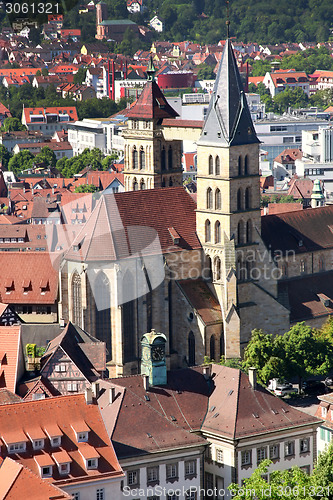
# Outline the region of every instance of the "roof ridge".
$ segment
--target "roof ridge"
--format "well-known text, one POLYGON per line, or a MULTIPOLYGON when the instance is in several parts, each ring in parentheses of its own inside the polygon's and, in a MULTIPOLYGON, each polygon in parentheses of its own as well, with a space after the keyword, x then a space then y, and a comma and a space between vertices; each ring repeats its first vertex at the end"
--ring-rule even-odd
POLYGON ((240 401, 240 388, 241 374, 243 373, 239 368, 238 371, 238 379, 237 396, 237 400, 235 416, 234 423, 233 436, 233 440, 234 438, 235 440, 238 415, 240 401))

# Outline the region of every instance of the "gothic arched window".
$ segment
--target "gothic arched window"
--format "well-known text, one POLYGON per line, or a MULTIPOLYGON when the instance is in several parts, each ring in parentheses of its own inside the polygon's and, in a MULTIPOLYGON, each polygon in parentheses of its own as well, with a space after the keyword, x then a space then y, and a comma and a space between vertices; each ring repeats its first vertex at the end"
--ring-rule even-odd
POLYGON ((248 243, 252 242, 252 221, 249 219, 246 224, 246 242, 248 243))
POLYGON ((246 155, 244 161, 244 175, 248 175, 248 155, 246 155))
POLYGON ((219 281, 221 278, 221 261, 219 257, 216 257, 214 263, 215 281, 219 281))
POLYGON ((221 210, 221 193, 219 189, 216 189, 215 194, 215 210, 221 210))
POLYGON ((211 240, 211 224, 209 220, 206 220, 205 225, 205 240, 206 242, 210 242, 211 240))
POLYGON ((132 152, 133 162, 133 169, 138 169, 138 150, 137 152, 135 145, 132 152))
POLYGON ((75 325, 82 326, 81 322, 82 314, 82 306, 81 283, 81 278, 79 274, 75 271, 72 278, 72 307, 73 313, 72 320, 75 325))
POLYGON ((208 163, 209 163, 208 167, 209 165, 209 175, 213 175, 213 158, 211 154, 209 157, 208 163))
POLYGON ((146 189, 146 185, 143 179, 142 179, 140 183, 140 190, 144 190, 146 189))
POLYGON ((220 175, 220 157, 218 156, 216 156, 215 161, 215 175, 220 175))
POLYGON ((98 274, 94 283, 95 316, 95 326, 96 338, 106 343, 106 345, 108 352, 108 359, 112 358, 111 329, 111 292, 109 280, 105 273, 103 271, 98 274))
POLYGON ((133 183, 133 190, 135 191, 139 189, 138 183, 136 179, 137 178, 134 178, 133 183))
POLYGON ((244 242, 244 228, 243 221, 239 221, 237 228, 237 243, 239 244, 243 244, 244 242))
POLYGON ((172 187, 173 185, 173 181, 171 177, 169 179, 169 187, 172 187))
POLYGON ((241 176, 242 174, 242 159, 240 155, 238 158, 238 176, 241 176))
POLYGON ((213 207, 213 196, 212 189, 210 188, 207 189, 206 198, 206 208, 208 209, 212 209, 213 207))
POLYGON ((251 191, 249 187, 247 187, 245 191, 245 209, 249 209, 251 204, 251 191))
POLYGON ((216 221, 215 224, 215 243, 220 243, 221 241, 221 226, 220 221, 216 221))
POLYGON ((188 337, 188 360, 189 366, 191 366, 195 365, 195 339, 194 335, 192 331, 190 331, 188 337))
POLYGON ((140 149, 140 169, 145 169, 145 153, 142 147, 140 149))

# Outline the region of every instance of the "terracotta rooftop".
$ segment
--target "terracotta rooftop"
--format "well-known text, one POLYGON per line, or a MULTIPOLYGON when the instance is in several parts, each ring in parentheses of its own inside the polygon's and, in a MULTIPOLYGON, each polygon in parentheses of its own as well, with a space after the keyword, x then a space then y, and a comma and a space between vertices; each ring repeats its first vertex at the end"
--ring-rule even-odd
POLYGON ((280 250, 284 252, 288 250, 293 250, 297 253, 301 253, 330 248, 333 248, 333 206, 328 206, 311 209, 302 210, 276 215, 269 215, 261 218, 262 232, 262 237, 267 247, 270 247, 272 252, 280 250))
POLYGON ((112 445, 106 431, 98 406, 94 404, 86 404, 85 397, 82 393, 71 396, 60 396, 37 401, 32 401, 0 406, 0 435, 2 456, 8 456, 5 436, 10 437, 11 442, 19 442, 23 439, 26 443, 26 452, 18 452, 11 455, 15 461, 25 466, 38 476, 40 476, 38 462, 52 465, 52 477, 49 481, 59 486, 86 479, 98 479, 102 477, 122 477, 123 475, 112 445), (83 421, 89 429, 88 444, 99 457, 97 469, 87 469, 79 449, 85 448, 86 443, 78 442, 76 434, 71 425, 79 420, 83 421), (70 472, 66 475, 60 475, 56 462, 52 455, 58 452, 66 452, 70 458, 70 472), (29 431, 40 428, 47 436, 42 450, 34 450, 31 441, 28 436, 29 431), (59 447, 51 447, 49 436, 61 436, 61 443, 59 447))
POLYGON ((20 326, 16 326, 0 326, 0 351, 4 353, 3 360, 0 366, 0 387, 4 388, 5 387, 14 393, 16 392, 17 374, 18 376, 19 369, 18 362, 19 364, 20 344, 20 326))
POLYGON ((0 300, 4 301, 9 304, 53 304, 57 301, 58 287, 58 270, 56 261, 51 262, 49 253, 33 252, 28 252, 23 255, 21 252, 0 252, 0 266, 1 270, 0 287, 0 300), (29 289, 25 290, 23 286, 26 283, 31 283, 29 289), (41 282, 47 283, 45 289, 41 282))
POLYGON ((192 249, 201 248, 195 229, 195 203, 182 187, 171 187, 151 190, 136 191, 102 196, 87 223, 74 240, 72 245, 66 255, 67 260, 91 261, 96 260, 115 260, 119 258, 125 258, 142 252, 147 255, 168 251, 177 252, 186 249, 192 249), (179 245, 175 245, 168 229, 174 227, 180 236, 179 245))
POLYGON ((38 500, 55 499, 60 500, 71 499, 72 496, 64 492, 57 487, 51 484, 46 480, 39 477, 21 464, 10 458, 6 457, 0 468, 0 497, 4 500, 16 500, 23 498, 26 500, 38 500))
POLYGON ((153 119, 174 118, 179 114, 170 106, 159 87, 155 81, 148 81, 145 86, 141 94, 136 102, 127 113, 127 117, 131 119, 145 119, 149 120, 153 119))
POLYGON ((202 279, 192 280, 180 280, 178 283, 182 291, 192 306, 197 312, 206 325, 218 323, 222 323, 222 314, 220 304, 211 291, 206 283, 202 279))

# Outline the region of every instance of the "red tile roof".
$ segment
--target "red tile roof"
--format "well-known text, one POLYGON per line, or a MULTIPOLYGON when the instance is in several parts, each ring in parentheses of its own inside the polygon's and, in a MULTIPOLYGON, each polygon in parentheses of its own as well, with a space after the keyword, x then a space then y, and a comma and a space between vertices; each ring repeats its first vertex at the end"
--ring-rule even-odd
POLYGON ((10 458, 6 457, 0 468, 0 498, 7 500, 16 500, 20 499, 31 500, 38 500, 55 499, 60 500, 71 499, 72 496, 64 492, 57 487, 51 484, 46 480, 39 477, 21 464, 10 458))
POLYGON ((294 148, 288 148, 284 150, 274 159, 274 161, 282 163, 289 163, 293 162, 297 159, 301 159, 303 155, 302 151, 300 149, 294 148))
POLYGON ((111 195, 103 195, 100 200, 87 223, 77 236, 65 257, 70 260, 114 260, 132 255, 136 255, 140 252, 151 254, 162 252, 176 252, 191 249, 202 248, 196 233, 195 210, 196 206, 194 202, 182 187, 171 187, 158 189, 128 192, 111 195), (175 245, 168 229, 173 226, 180 235, 180 245, 175 245), (135 225, 139 230, 134 238, 135 225), (130 240, 130 249, 127 245, 130 240), (118 210, 120 217, 116 216, 118 210), (155 237, 158 236, 159 244, 155 237))
POLYGON ((178 283, 184 294, 192 306, 198 313, 202 320, 206 325, 218 323, 222 323, 222 314, 220 305, 218 301, 210 290, 206 282, 201 279, 195 280, 180 280, 178 283))
POLYGON ((46 115, 49 114, 63 115, 64 113, 69 115, 70 121, 77 121, 78 117, 76 107, 72 106, 66 107, 65 105, 60 107, 50 107, 42 108, 44 107, 34 108, 29 108, 25 107, 23 111, 26 123, 29 124, 31 123, 31 115, 37 115, 42 117, 45 119, 46 115))
POLYGON ((302 203, 269 203, 267 209, 267 215, 273 215, 292 212, 297 211, 305 209, 304 208, 302 203))
POLYGON ((141 94, 136 102, 127 113, 127 117, 131 119, 146 119, 150 120, 156 118, 175 118, 178 114, 169 104, 155 81, 148 81, 145 86, 141 94))
POLYGON ((163 126, 172 127, 181 127, 190 128, 188 127, 202 129, 204 122, 205 121, 197 120, 187 120, 179 119, 175 120, 169 119, 164 119, 163 122, 163 126))
POLYGON ((26 441, 27 452, 12 454, 13 459, 31 470, 36 475, 40 476, 39 469, 37 462, 47 463, 53 465, 51 483, 58 485, 75 483, 81 480, 107 478, 122 478, 123 474, 103 422, 98 406, 94 404, 86 404, 84 394, 69 396, 60 396, 37 401, 31 401, 9 405, 0 406, 0 435, 2 456, 8 455, 5 436, 12 442, 26 441), (86 469, 80 450, 85 447, 86 443, 78 443, 76 434, 71 425, 79 420, 89 428, 88 445, 95 449, 99 457, 97 469, 86 469), (61 436, 61 445, 57 448, 51 447, 48 437, 46 437, 43 450, 33 450, 32 444, 28 436, 29 430, 41 429, 48 436, 61 436), (57 465, 52 456, 55 452, 67 452, 71 461, 69 474, 64 477, 59 474, 57 465))
POLYGON ((20 326, 0 326, 0 351, 5 354, 4 361, 0 366, 0 374, 1 380, 0 387, 5 387, 14 393, 16 392, 17 375, 19 370, 18 361, 19 363, 20 341, 20 326))
POLYGON ((297 253, 309 252, 333 247, 333 206, 327 206, 276 215, 269 215, 261 218, 262 232, 262 237, 267 247, 271 248, 272 252, 280 250, 284 252, 287 250, 293 250, 297 253))
POLYGON ((1 271, 0 284, 0 300, 9 304, 53 304, 56 302, 58 293, 58 263, 55 259, 52 263, 49 253, 29 252, 23 254, 20 252, 0 252, 0 267, 1 271), (31 289, 24 294, 23 284, 26 281, 31 282, 31 289), (48 282, 48 289, 42 289, 40 285, 42 280, 48 282), (5 288, 9 281, 13 281, 13 287, 9 290, 5 288))

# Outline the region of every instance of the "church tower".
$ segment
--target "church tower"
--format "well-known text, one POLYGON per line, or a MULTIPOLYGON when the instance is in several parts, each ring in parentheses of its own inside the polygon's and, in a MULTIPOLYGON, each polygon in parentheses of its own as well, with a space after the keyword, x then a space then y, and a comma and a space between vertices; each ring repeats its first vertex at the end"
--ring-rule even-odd
MULTIPOLYGON (((259 175, 259 141, 255 132, 230 40, 227 39, 218 71, 213 92, 200 138, 197 144, 198 173, 197 178, 197 210, 196 219, 198 235, 203 247, 206 258, 205 270, 206 277, 211 276, 212 284, 219 299, 224 319, 225 351, 226 357, 239 357, 251 334, 251 329, 256 327, 255 319, 256 313, 253 285, 262 279, 262 273, 257 264, 261 230, 259 175), (254 316, 253 327, 249 319, 254 316), (248 307, 251 302, 252 310, 248 307)), ((276 279, 273 283, 268 279, 264 286, 271 295, 277 296, 276 279)))
POLYGON ((137 101, 127 114, 128 118, 128 128, 122 133, 125 140, 124 155, 124 175, 125 191, 159 188, 157 187, 182 186, 182 176, 181 153, 182 142, 178 140, 167 141, 164 137, 163 130, 163 121, 176 118, 178 114, 169 104, 155 81, 155 69, 151 57, 147 72, 147 82, 140 96, 137 101))

